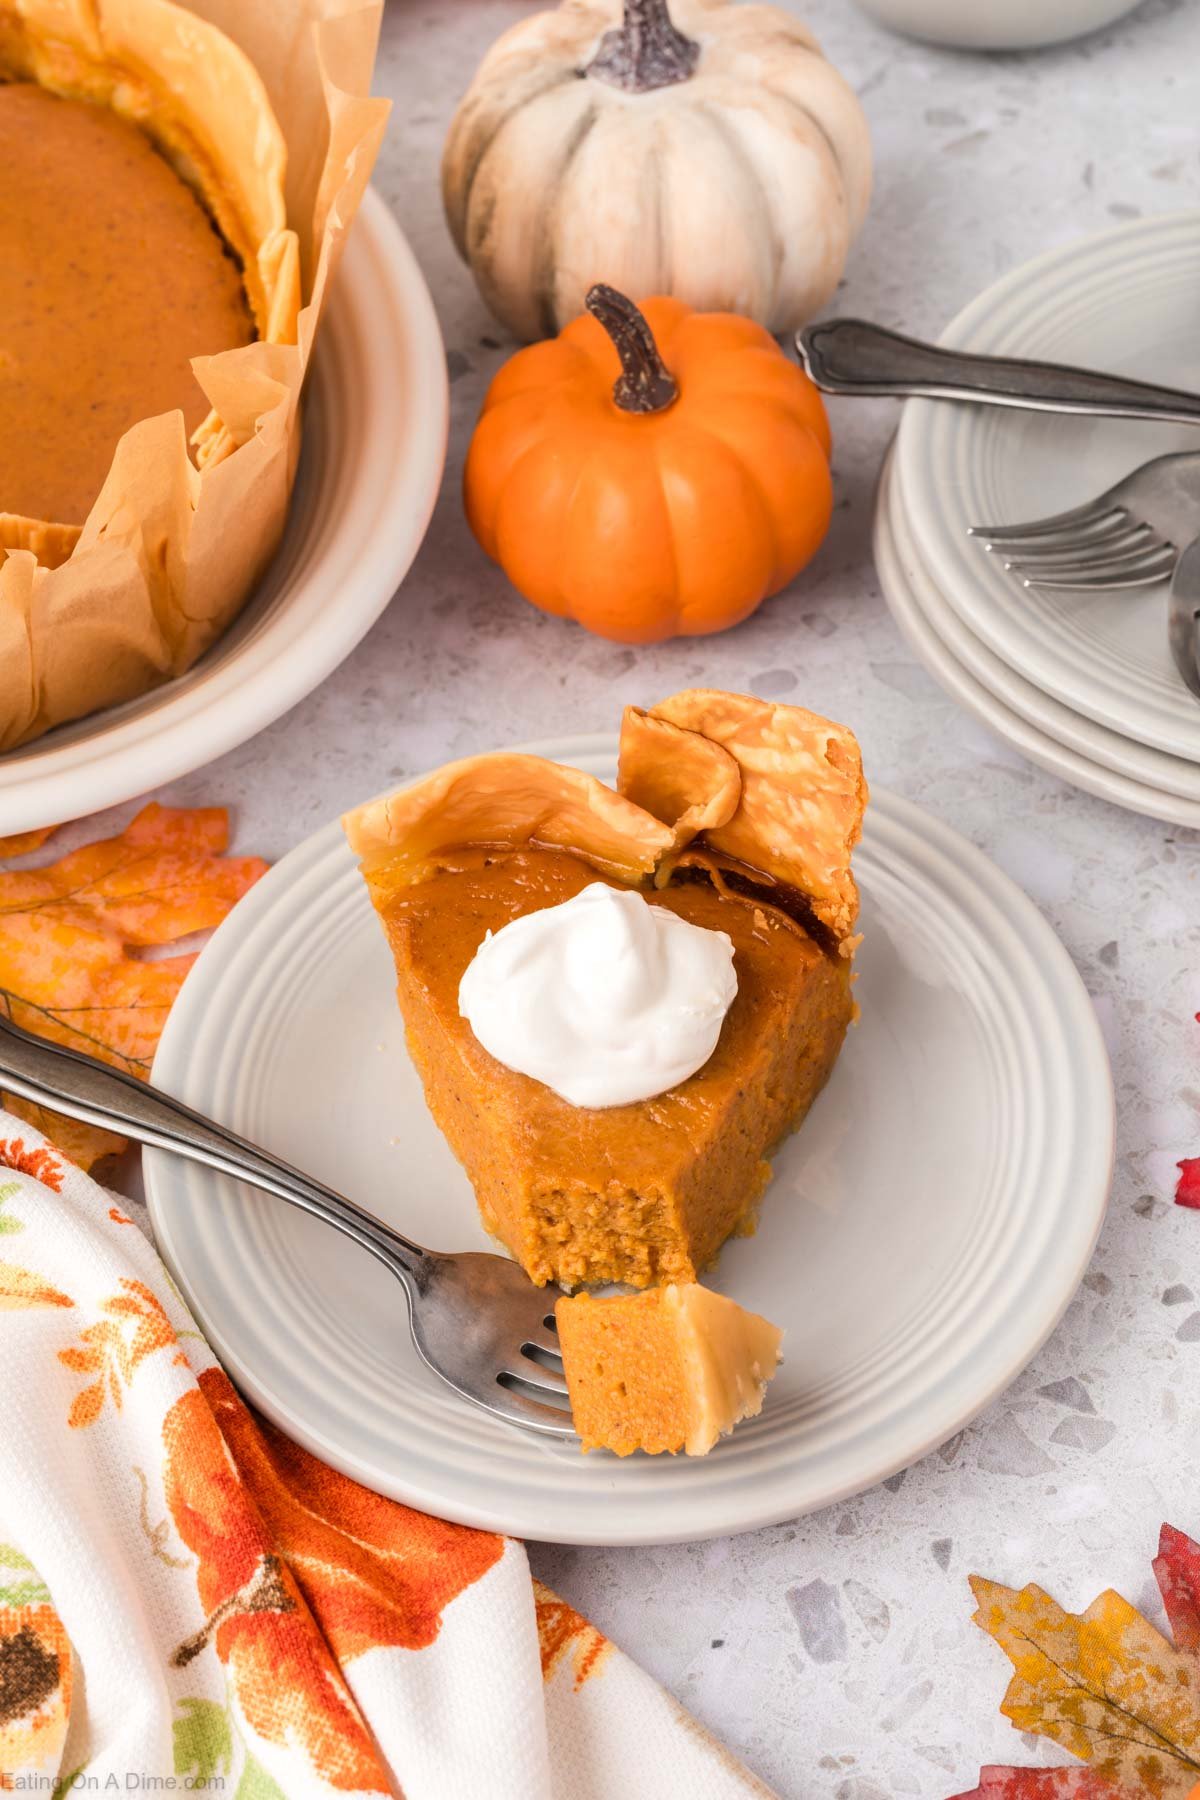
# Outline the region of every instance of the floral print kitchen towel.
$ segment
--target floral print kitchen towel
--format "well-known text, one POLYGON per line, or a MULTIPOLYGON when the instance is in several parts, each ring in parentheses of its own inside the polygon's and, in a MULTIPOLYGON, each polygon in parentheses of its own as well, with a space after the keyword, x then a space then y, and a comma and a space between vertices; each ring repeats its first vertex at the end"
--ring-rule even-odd
POLYGON ((150 1244, 117 1203, 26 1123, 0 1111, 0 1790, 43 1794, 197 1791, 244 1800, 306 1800, 335 1795, 406 1795, 411 1800, 624 1800, 642 1794, 691 1800, 741 1800, 769 1792, 582 1617, 533 1581, 518 1542, 446 1523, 379 1497, 321 1463, 247 1410, 196 1328, 150 1244))

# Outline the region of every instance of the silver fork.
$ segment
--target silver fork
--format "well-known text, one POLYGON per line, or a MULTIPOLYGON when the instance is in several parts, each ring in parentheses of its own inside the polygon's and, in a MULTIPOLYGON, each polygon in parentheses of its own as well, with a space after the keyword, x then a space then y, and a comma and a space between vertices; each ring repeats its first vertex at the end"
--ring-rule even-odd
POLYGON ((1177 668, 1191 692, 1200 700, 1200 535, 1181 552, 1172 581, 1169 599, 1169 643, 1177 668))
POLYGON ((1200 424, 1200 395, 1088 369, 1018 358, 978 354, 924 342, 854 317, 812 323, 797 334, 796 346, 808 375, 823 391, 846 395, 925 396, 1035 410, 1200 424))
POLYGON ((414 1345, 429 1368, 465 1398, 502 1420, 560 1438, 573 1435, 551 1298, 531 1283, 518 1264, 494 1253, 438 1254, 413 1243, 351 1201, 153 1086, 72 1050, 33 1036, 0 1016, 0 1089, 85 1122, 179 1155, 250 1184, 328 1223, 375 1256, 403 1286, 414 1345))
POLYGON ((1004 525, 973 525, 968 528, 1027 587, 1094 591, 1145 586, 1164 580, 1173 571, 1180 549, 1200 532, 1200 451, 1164 455, 1142 465, 1092 501, 1052 516, 1004 525))

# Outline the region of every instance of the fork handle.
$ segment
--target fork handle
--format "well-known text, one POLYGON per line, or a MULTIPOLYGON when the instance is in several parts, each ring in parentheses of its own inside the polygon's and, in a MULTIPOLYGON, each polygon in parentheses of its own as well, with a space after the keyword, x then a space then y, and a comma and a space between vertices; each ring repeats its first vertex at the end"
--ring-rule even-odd
POLYGON ((427 1252, 348 1199, 157 1088, 76 1051, 34 1036, 0 1015, 0 1089, 54 1109, 84 1123, 108 1129, 152 1147, 170 1151, 236 1179, 242 1180, 330 1224, 384 1262, 410 1292, 424 1289, 434 1258, 427 1252))
POLYGON ((1064 365, 966 353, 923 342, 853 317, 810 324, 797 335, 796 346, 809 376, 822 391, 847 395, 920 396, 973 400, 989 404, 1062 413, 1090 414, 1200 425, 1200 395, 1064 365))

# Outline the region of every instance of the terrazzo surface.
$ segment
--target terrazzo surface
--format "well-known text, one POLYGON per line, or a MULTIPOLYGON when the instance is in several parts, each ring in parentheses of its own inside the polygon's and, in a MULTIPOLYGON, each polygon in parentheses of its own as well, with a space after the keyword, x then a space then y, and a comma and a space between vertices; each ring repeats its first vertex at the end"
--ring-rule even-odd
MULTIPOLYGON (((882 601, 869 554, 873 486, 896 415, 884 402, 835 409, 837 509, 829 543, 799 583, 736 632, 634 652, 538 615, 512 594, 471 542, 457 499, 463 448, 487 381, 509 348, 456 259, 441 217, 436 166, 451 107, 487 43, 528 8, 512 0, 389 0, 377 84, 397 102, 376 182, 409 234, 439 307, 452 376, 453 437, 443 494, 421 555, 393 605, 358 650, 318 692, 251 743, 157 796, 180 804, 223 801, 235 808, 238 846, 274 857, 353 802, 450 756, 559 732, 614 728, 620 708, 698 681, 800 701, 856 726, 871 777, 917 801, 982 847, 1030 893, 1070 949, 1096 1003, 1113 1056, 1119 1107, 1118 1169, 1108 1219, 1089 1273, 1062 1326, 1013 1388, 968 1430, 886 1485, 814 1517, 732 1540, 641 1551, 530 1547, 535 1570, 617 1639, 787 1800, 951 1794, 974 1785, 981 1762, 1061 1762, 1053 1746, 1018 1736, 997 1711, 1009 1665, 971 1622, 970 1571, 1018 1585, 1035 1579, 1072 1607, 1110 1584, 1160 1618, 1149 1564, 1163 1518, 1200 1535, 1195 1461, 1200 1434, 1200 1217, 1170 1205, 1175 1160, 1200 1146, 1200 835, 1141 819, 1079 793, 1027 764, 950 703, 902 642, 882 601)), ((1200 16, 1195 0, 1151 0, 1115 28, 1062 50, 988 57, 939 51, 891 37, 844 0, 810 0, 803 13, 864 100, 873 130, 878 175, 871 217, 853 256, 837 308, 930 336, 985 284, 1030 255, 1118 221, 1200 201, 1194 83, 1200 16)))

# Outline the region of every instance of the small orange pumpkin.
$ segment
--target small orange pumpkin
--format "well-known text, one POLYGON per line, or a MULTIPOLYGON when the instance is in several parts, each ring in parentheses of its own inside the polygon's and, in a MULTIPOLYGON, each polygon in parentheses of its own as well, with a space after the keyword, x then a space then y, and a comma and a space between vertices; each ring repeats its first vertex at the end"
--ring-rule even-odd
POLYGON ((469 449, 463 478, 466 515, 481 546, 532 604, 619 642, 640 643, 718 631, 739 623, 806 565, 826 534, 831 513, 830 434, 821 395, 760 324, 731 313, 697 313, 674 298, 649 298, 640 309, 613 289, 596 285, 587 296, 588 311, 552 339, 519 351, 493 379, 469 449))

